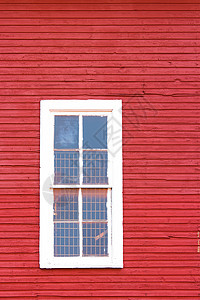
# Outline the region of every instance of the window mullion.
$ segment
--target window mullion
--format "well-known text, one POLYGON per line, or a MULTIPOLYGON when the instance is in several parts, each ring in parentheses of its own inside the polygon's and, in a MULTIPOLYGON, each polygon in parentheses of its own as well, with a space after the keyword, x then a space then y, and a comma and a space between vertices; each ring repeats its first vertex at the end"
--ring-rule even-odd
POLYGON ((83 250, 82 252, 83 246, 83 240, 82 225, 82 191, 80 187, 79 192, 79 237, 80 241, 79 239, 80 251, 80 257, 82 257, 82 256, 83 250))

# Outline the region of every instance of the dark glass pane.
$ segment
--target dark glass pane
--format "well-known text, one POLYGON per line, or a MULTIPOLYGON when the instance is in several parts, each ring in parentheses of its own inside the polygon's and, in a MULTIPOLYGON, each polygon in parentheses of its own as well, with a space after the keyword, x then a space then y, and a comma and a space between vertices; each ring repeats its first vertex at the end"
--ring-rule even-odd
POLYGON ((84 116, 83 119, 83 148, 86 149, 106 149, 107 147, 107 117, 95 116, 84 116))
POLYGON ((77 151, 54 151, 54 184, 79 184, 79 152, 77 151))
POLYGON ((54 144, 54 148, 57 149, 78 149, 79 147, 79 117, 77 116, 55 116, 55 125, 54 144))
POLYGON ((55 223, 54 226, 54 256, 57 257, 78 256, 80 255, 79 242, 79 224, 77 223, 55 223))
POLYGON ((107 223, 83 223, 83 256, 107 256, 108 254, 108 234, 107 223))
POLYGON ((83 213, 83 220, 94 220, 92 221, 101 220, 107 220, 107 189, 83 189, 82 192, 82 199, 83 205, 82 209, 83 213))
POLYGON ((86 184, 108 184, 107 170, 108 166, 108 158, 107 151, 83 151, 83 183, 86 184))

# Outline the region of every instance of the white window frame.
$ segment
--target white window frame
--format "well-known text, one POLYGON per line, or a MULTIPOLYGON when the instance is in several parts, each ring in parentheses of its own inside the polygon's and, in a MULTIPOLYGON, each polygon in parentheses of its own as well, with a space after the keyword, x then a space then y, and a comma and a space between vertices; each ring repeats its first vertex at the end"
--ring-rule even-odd
MULTIPOLYGON (((41 100, 40 115, 40 268, 123 268, 123 228, 122 224, 123 220, 122 203, 122 115, 121 111, 122 105, 122 100, 41 100), (80 183, 79 185, 53 185, 54 163, 54 115, 105 115, 108 119, 108 171, 109 185, 90 185, 80 183), (99 257, 95 256, 85 257, 81 256, 71 257, 54 257, 53 202, 54 202, 53 191, 54 188, 67 188, 83 188, 104 188, 108 189, 108 202, 107 206, 108 214, 108 256, 99 257)), ((79 204, 79 215, 81 215, 82 208, 79 204)), ((79 143, 83 135, 79 133, 79 143)), ((81 251, 82 241, 80 241, 80 253, 81 251)))

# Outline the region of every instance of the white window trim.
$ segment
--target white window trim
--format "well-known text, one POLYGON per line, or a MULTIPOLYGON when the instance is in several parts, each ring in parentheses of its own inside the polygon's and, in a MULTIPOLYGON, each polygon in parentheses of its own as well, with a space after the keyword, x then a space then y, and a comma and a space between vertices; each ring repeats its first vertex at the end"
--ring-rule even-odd
MULTIPOLYGON (((122 142, 122 117, 121 110, 122 104, 121 100, 41 100, 40 123, 40 268, 123 268, 123 228, 122 224, 123 220, 122 207, 122 146, 118 142, 116 147, 113 133, 117 132, 117 139, 122 142), (109 185, 102 185, 101 187, 107 188, 109 192, 108 203, 108 235, 110 235, 108 246, 109 256, 105 257, 54 257, 54 247, 53 242, 54 238, 53 227, 53 188, 64 188, 65 186, 53 185, 54 163, 54 146, 54 115, 70 115, 76 114, 100 115, 104 114, 108 116, 110 132, 108 128, 108 135, 110 134, 108 146, 108 162, 113 161, 107 165, 110 179, 109 185), (111 189, 112 191, 112 201, 111 198, 111 189)), ((75 187, 81 188, 81 184, 75 187)), ((95 185, 90 187, 97 188, 95 185)), ((89 187, 84 185, 84 187, 89 187)))

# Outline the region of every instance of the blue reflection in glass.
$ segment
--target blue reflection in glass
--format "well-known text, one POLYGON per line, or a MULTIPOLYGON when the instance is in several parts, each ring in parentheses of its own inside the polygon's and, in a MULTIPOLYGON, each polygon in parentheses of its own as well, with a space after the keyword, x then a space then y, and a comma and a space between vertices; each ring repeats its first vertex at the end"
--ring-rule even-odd
POLYGON ((79 256, 80 251, 79 246, 79 224, 77 223, 55 223, 54 226, 54 256, 59 257, 75 256, 79 256))
POLYGON ((77 151, 54 151, 54 183, 57 184, 78 184, 79 182, 79 152, 77 151))
POLYGON ((102 116, 84 116, 83 119, 83 148, 86 149, 107 149, 107 118, 106 116, 100 117, 102 116))
POLYGON ((77 116, 55 116, 55 127, 54 144, 54 148, 57 149, 77 149, 79 146, 79 117, 77 116))
POLYGON ((82 199, 83 233, 83 256, 104 256, 108 255, 108 236, 107 213, 107 189, 83 189, 82 194, 82 199))
POLYGON ((107 256, 108 254, 108 232, 107 223, 83 223, 83 256, 107 256))
POLYGON ((83 151, 83 183, 86 184, 108 184, 107 170, 108 166, 108 158, 107 151, 83 151))

